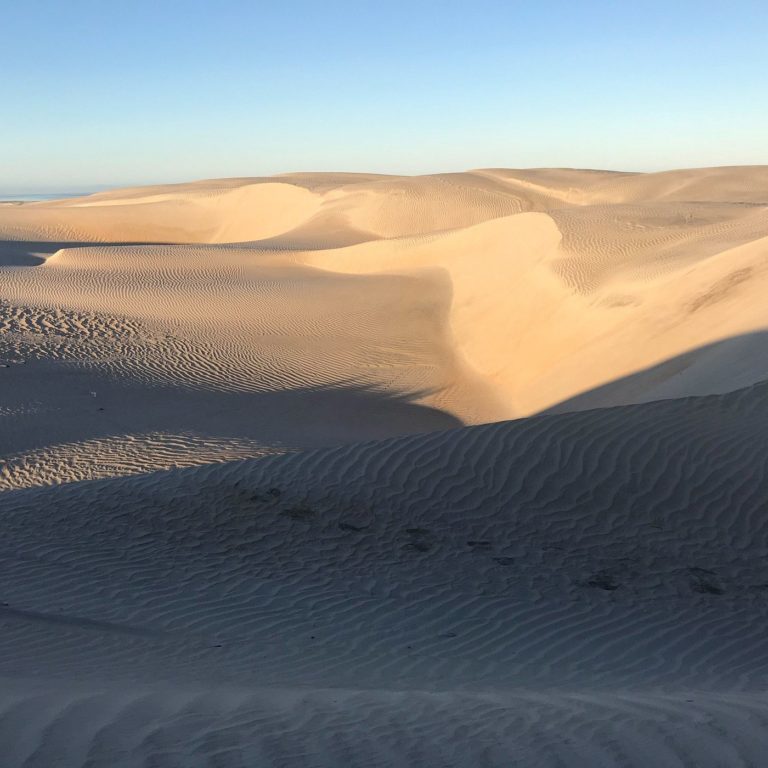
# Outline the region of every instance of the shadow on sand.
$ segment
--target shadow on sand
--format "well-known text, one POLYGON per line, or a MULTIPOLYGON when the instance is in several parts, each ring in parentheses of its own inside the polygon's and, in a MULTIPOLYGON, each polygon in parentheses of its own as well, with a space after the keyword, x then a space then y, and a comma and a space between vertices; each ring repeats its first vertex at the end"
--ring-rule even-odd
POLYGON ((56 368, 42 360, 0 368, 0 399, 7 412, 0 436, 0 457, 43 449, 53 445, 128 435, 151 434, 188 435, 198 439, 248 440, 263 445, 309 448, 455 428, 463 425, 459 418, 417 402, 429 392, 386 392, 344 381, 331 386, 257 392, 196 391, 182 388, 147 385, 139 382, 124 383, 74 367, 56 368), (29 409, 30 402, 46 402, 45 409, 29 409), (50 387, 50 376, 56 376, 60 386, 50 387))
POLYGON ((162 242, 96 242, 52 241, 0 240, 0 267, 32 267, 41 265, 52 255, 62 249, 88 247, 145 246, 168 245, 172 243, 162 242))
POLYGON ((632 374, 583 392, 544 410, 540 414, 553 414, 700 395, 719 394, 737 390, 768 379, 768 331, 758 331, 731 337, 699 347, 632 374))

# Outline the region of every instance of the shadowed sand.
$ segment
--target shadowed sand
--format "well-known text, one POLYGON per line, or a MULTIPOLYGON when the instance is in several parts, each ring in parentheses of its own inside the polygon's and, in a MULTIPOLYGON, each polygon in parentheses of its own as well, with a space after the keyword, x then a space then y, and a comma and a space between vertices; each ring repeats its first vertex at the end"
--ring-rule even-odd
POLYGON ((487 170, 413 178, 355 174, 298 174, 113 191, 73 200, 0 206, 0 520, 2 531, 0 613, 0 744, 7 766, 87 765, 758 766, 768 746, 765 532, 768 393, 768 167, 742 167, 639 174, 567 170, 487 170))

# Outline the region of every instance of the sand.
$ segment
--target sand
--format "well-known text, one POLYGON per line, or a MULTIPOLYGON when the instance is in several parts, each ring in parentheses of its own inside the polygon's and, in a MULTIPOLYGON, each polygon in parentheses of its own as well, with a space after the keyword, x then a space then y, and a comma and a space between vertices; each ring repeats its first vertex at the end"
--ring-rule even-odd
POLYGON ((509 766, 761 766, 768 745, 767 530, 763 520, 768 496, 768 166, 644 173, 494 169, 419 177, 348 174, 296 174, 130 189, 53 202, 0 205, 0 521, 3 543, 0 603, 0 745, 4 766, 509 766))

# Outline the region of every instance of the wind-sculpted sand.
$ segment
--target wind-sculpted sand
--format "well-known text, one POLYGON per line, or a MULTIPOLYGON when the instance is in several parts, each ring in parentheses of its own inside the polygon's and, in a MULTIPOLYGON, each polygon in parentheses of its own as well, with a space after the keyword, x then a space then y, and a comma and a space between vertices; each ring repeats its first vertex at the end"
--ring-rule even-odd
POLYGON ((307 173, 124 190, 55 202, 0 206, 0 584, 0 749, 3 766, 760 766, 768 749, 768 332, 768 167, 639 174, 564 170, 488 170, 421 177, 307 173))

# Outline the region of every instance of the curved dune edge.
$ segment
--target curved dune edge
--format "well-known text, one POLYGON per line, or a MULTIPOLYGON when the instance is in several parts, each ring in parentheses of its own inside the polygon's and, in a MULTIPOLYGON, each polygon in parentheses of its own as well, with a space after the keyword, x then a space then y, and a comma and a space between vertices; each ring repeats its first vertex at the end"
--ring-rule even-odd
POLYGON ((686 170, 654 175, 566 170, 486 170, 412 178, 347 174, 290 174, 269 179, 230 179, 107 192, 79 199, 3 207, 0 214, 0 360, 0 419, 0 453, 14 458, 0 473, 0 487, 78 480, 278 451, 301 449, 531 415, 730 391, 768 378, 766 279, 768 259, 768 169, 759 167, 686 170), (136 462, 136 446, 145 442, 153 461, 136 462), (100 461, 102 444, 111 459, 100 461))
MULTIPOLYGON (((574 290, 562 271, 580 257, 564 245, 557 214, 525 213, 392 248, 392 241, 367 243, 333 251, 314 252, 303 258, 311 264, 335 271, 362 274, 435 267, 448 272, 453 288, 451 325, 458 352, 481 377, 493 386, 500 405, 498 416, 529 415, 570 401, 573 410, 578 396, 623 378, 634 377, 631 397, 628 388, 614 387, 611 400, 592 397, 592 407, 657 400, 673 387, 676 395, 720 393, 768 378, 763 330, 768 327, 768 311, 760 298, 768 286, 768 205, 752 215, 744 231, 727 232, 727 244, 741 239, 746 242, 720 251, 717 244, 700 258, 701 245, 684 236, 669 249, 673 254, 645 275, 648 263, 639 258, 619 266, 618 275, 587 291, 574 290), (675 371, 675 382, 659 375, 645 376, 644 371, 699 348, 745 334, 754 334, 751 373, 743 368, 735 381, 732 369, 701 365, 694 371, 675 371)), ((607 245, 605 259, 618 266, 607 245)), ((586 232, 591 223, 582 210, 586 232)))
MULTIPOLYGON (((83 241, 198 243, 196 253, 179 246, 127 250, 121 264, 98 248, 89 248, 87 264, 81 251, 49 258, 48 265, 70 268, 73 280, 96 279, 104 282, 97 298, 92 291, 80 301, 70 285, 35 291, 8 289, 26 303, 66 301, 80 310, 121 311, 180 324, 193 309, 166 308, 161 296, 141 296, 146 282, 154 280, 162 293, 169 277, 192 278, 188 262, 197 261, 202 269, 224 268, 224 275, 213 275, 219 296, 204 296, 209 305, 232 287, 232 279, 263 264, 291 266, 298 262, 347 273, 411 272, 419 268, 447 271, 452 284, 451 328, 460 356, 494 391, 493 396, 476 391, 470 399, 488 401, 475 415, 467 402, 453 405, 452 414, 468 423, 531 414, 723 338, 765 329, 768 319, 758 296, 764 292, 768 223, 768 169, 758 167, 684 170, 651 175, 559 170, 504 171, 492 170, 411 178, 299 173, 270 179, 234 179, 103 193, 82 199, 14 207, 0 214, 0 231, 11 239, 83 241), (242 242, 234 253, 204 249, 203 244, 242 242), (141 270, 135 261, 145 253, 149 258, 141 270), (131 287, 117 292, 109 282, 131 287), (733 312, 736 301, 746 312, 733 312)), ((684 393, 703 394, 725 390, 705 377, 685 382, 684 393)), ((225 323, 229 313, 216 306, 210 315, 225 323)), ((651 386, 641 399, 653 400, 660 394, 651 386)), ((436 404, 451 409, 450 396, 436 404)))
POLYGON ((56 755, 65 766, 109 759, 126 766, 198 759, 224 765, 291 760, 297 747, 319 766, 395 760, 424 765, 425 754, 443 756, 448 765, 494 764, 515 753, 524 765, 645 765, 674 766, 684 759, 705 766, 753 764, 768 744, 765 627, 768 540, 762 520, 766 485, 768 392, 764 384, 729 394, 549 416, 256 460, 0 495, 0 523, 15 552, 5 560, 0 666, 4 680, 0 724, 12 766, 38 764, 56 755))

